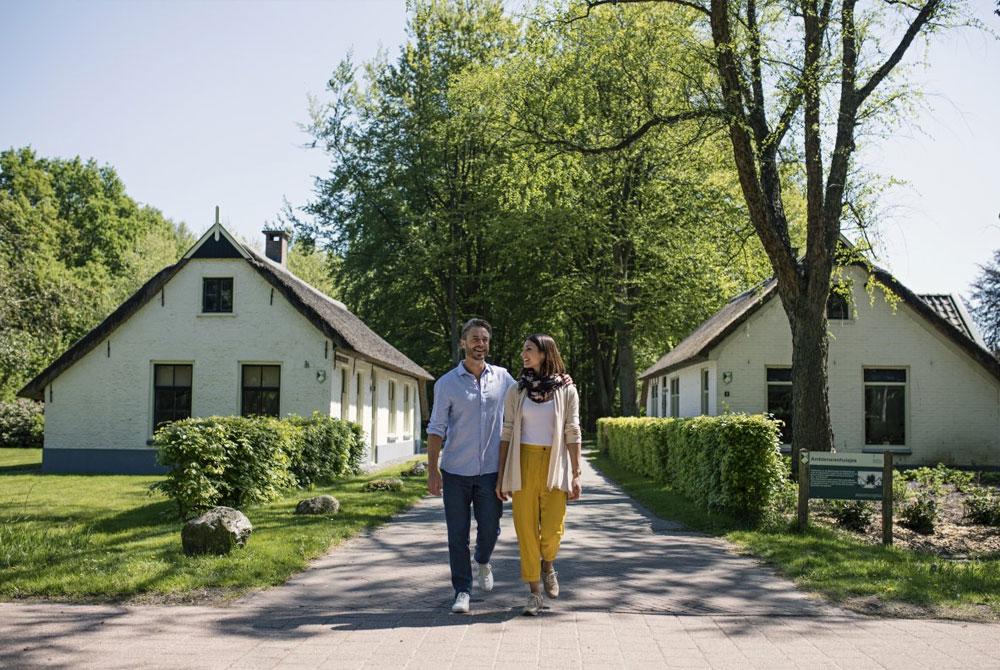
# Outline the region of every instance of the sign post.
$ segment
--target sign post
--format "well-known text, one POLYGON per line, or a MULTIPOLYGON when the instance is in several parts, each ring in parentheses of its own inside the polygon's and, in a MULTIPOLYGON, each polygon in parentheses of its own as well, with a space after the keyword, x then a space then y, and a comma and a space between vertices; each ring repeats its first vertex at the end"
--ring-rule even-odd
POLYGON ((882 500, 883 544, 892 545, 892 453, 875 454, 816 452, 801 451, 799 459, 798 529, 803 531, 808 525, 808 500, 813 498, 870 501, 882 500))

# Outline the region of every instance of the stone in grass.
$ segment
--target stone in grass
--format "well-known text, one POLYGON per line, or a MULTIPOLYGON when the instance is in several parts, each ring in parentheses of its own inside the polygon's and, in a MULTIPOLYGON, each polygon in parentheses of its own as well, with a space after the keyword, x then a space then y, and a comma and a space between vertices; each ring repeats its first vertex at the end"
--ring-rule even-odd
POLYGON ((363 491, 393 491, 397 492, 402 491, 404 485, 401 479, 395 478, 389 478, 387 479, 376 479, 368 481, 363 487, 363 491))
POLYGON ((340 508, 340 504, 338 500, 332 496, 328 495, 322 495, 311 498, 302 500, 296 505, 295 514, 309 514, 313 515, 328 514, 336 514, 340 508))
POLYGON ((183 552, 189 556, 203 554, 228 554, 236 546, 244 546, 253 529, 249 519, 241 512, 229 507, 220 506, 212 509, 201 516, 186 522, 181 533, 183 552))
POLYGON ((408 476, 417 477, 426 476, 427 472, 427 464, 422 461, 418 461, 411 466, 404 474, 408 476))

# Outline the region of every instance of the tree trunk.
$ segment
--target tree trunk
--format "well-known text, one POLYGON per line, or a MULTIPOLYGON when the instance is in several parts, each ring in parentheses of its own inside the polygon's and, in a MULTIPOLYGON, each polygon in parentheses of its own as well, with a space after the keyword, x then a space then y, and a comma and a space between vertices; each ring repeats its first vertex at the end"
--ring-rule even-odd
POLYGON ((632 328, 627 316, 616 320, 616 336, 618 351, 618 365, 617 384, 619 389, 621 402, 621 415, 626 416, 634 416, 638 415, 636 387, 636 372, 634 358, 632 328))
POLYGON ((826 315, 826 301, 809 300, 803 295, 791 308, 786 307, 792 334, 792 377, 793 399, 792 417, 793 447, 796 453, 795 463, 799 451, 833 451, 833 435, 829 411, 827 375, 828 341, 826 315))

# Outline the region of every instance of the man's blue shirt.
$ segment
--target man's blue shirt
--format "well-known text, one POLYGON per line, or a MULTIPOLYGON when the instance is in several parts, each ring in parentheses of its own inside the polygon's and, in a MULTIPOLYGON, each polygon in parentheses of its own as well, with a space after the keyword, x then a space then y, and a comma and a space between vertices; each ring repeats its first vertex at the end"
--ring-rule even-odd
POLYGON ((434 386, 433 406, 427 432, 442 437, 444 444, 439 468, 455 475, 471 476, 498 472, 499 447, 503 418, 503 402, 507 389, 516 382, 505 368, 487 364, 479 379, 465 368, 464 362, 460 362, 456 367, 438 379, 434 386))

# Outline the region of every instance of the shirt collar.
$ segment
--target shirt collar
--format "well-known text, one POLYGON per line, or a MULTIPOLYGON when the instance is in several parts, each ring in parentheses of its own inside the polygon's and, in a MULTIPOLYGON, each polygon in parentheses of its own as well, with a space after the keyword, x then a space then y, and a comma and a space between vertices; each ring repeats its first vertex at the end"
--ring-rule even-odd
MULTIPOLYGON (((463 375, 471 377, 475 377, 470 371, 468 371, 464 364, 464 358, 463 361, 460 361, 457 366, 457 370, 459 375, 463 375)), ((492 367, 489 363, 485 363, 485 368, 482 375, 492 374, 492 367)))

